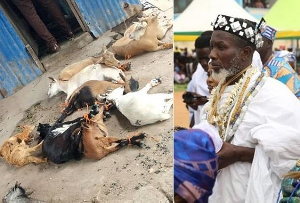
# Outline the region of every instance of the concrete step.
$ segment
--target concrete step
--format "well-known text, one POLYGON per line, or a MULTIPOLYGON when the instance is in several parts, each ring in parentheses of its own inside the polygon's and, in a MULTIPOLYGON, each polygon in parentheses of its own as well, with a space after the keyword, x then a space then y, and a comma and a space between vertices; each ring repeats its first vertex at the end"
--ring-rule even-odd
POLYGON ((67 41, 64 42, 60 44, 61 48, 61 50, 55 53, 47 55, 41 58, 41 60, 40 60, 45 69, 47 70, 56 63, 64 59, 69 55, 76 50, 83 48, 85 46, 90 43, 94 40, 92 36, 88 32, 85 32, 75 35, 74 39, 67 41))

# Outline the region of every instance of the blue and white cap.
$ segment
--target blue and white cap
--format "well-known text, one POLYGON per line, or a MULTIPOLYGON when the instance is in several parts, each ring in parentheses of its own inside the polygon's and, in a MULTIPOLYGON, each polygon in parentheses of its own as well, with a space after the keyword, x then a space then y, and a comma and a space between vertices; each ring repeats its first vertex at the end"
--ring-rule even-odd
POLYGON ((267 25, 265 20, 264 19, 263 17, 258 25, 258 32, 262 34, 261 35, 272 41, 274 41, 277 31, 277 30, 267 25))

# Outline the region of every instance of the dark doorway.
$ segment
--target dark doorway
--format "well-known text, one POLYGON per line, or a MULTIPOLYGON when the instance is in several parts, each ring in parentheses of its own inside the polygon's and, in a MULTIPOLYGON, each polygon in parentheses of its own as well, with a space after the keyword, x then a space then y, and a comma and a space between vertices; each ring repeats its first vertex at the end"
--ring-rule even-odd
MULTIPOLYGON (((9 0, 4 0, 6 11, 9 16, 12 20, 14 25, 22 36, 22 37, 33 49, 36 54, 39 58, 44 56, 48 54, 46 43, 42 40, 34 30, 28 23, 22 14, 14 4, 9 0)), ((69 39, 62 33, 60 28, 52 18, 43 9, 36 0, 32 0, 38 14, 50 32, 56 39, 59 45, 60 44, 69 39)), ((76 35, 82 32, 82 30, 78 22, 68 4, 65 0, 54 0, 60 8, 65 18, 71 27, 72 30, 76 37, 76 35)))

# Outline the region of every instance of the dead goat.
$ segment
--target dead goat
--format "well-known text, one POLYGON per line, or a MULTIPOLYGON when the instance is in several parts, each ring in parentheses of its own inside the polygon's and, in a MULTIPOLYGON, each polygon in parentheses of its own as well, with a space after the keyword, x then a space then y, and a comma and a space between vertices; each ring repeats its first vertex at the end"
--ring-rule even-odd
POLYGON ((53 97, 55 95, 59 92, 62 91, 66 93, 67 94, 66 101, 68 100, 71 95, 74 91, 76 89, 80 86, 85 82, 91 80, 108 81, 112 81, 116 83, 124 83, 124 79, 123 79, 125 76, 124 72, 120 69, 111 67, 105 67, 104 65, 96 64, 94 65, 90 65, 86 67, 80 71, 67 81, 58 80, 51 77, 48 78, 52 81, 49 84, 48 93, 47 93, 49 98, 53 97))
POLYGON ((94 56, 86 58, 82 60, 69 65, 70 66, 65 67, 60 73, 58 77, 59 80, 63 80, 66 81, 73 77, 76 74, 82 70, 86 67, 93 64, 104 64, 109 67, 117 67, 121 66, 120 62, 115 58, 114 53, 108 51, 105 45, 104 44, 101 52, 98 56, 94 56))
POLYGON ((51 161, 57 164, 63 163, 72 159, 81 159, 80 143, 82 138, 81 127, 81 117, 71 121, 65 122, 59 124, 57 123, 52 126, 48 124, 39 124, 38 129, 37 129, 40 133, 40 137, 45 137, 42 145, 42 151, 44 155, 51 161))
POLYGON ((72 159, 76 159, 77 160, 81 159, 82 155, 82 145, 81 147, 82 135, 81 124, 84 120, 92 117, 98 113, 95 109, 95 105, 94 105, 88 115, 69 121, 62 123, 56 122, 52 127, 48 124, 39 124, 37 131, 41 132, 40 133, 40 137, 44 139, 42 146, 42 151, 44 155, 51 161, 57 164, 61 164, 72 159))
POLYGON ((33 147, 29 147, 29 143, 31 140, 30 132, 31 133, 35 127, 34 125, 26 125, 22 127, 22 132, 16 134, 10 137, 4 141, 0 149, 0 157, 2 157, 9 163, 15 166, 20 167, 30 163, 40 163, 47 162, 47 159, 38 157, 33 154, 35 152, 40 150, 42 146, 42 142, 33 147))
POLYGON ((12 187, 11 187, 9 191, 2 200, 3 203, 45 203, 46 201, 39 200, 29 197, 32 193, 33 192, 27 193, 24 188, 20 186, 20 183, 16 182, 16 184, 12 187))
MULTIPOLYGON (((72 94, 67 102, 67 106, 63 111, 62 115, 61 116, 58 120, 58 122, 62 122, 65 118, 73 113, 77 110, 85 107, 90 106, 95 104, 95 102, 105 102, 105 100, 102 96, 102 95, 119 87, 120 87, 124 86, 124 84, 116 84, 111 82, 105 81, 90 80, 86 82, 76 89, 72 94)), ((131 76, 130 80, 126 80, 125 83, 125 90, 127 92, 133 91, 137 91, 139 85, 138 81, 134 79, 131 76)), ((104 115, 109 116, 108 112, 106 110, 104 115)))
POLYGON ((108 131, 106 126, 103 122, 103 106, 98 110, 94 110, 100 112, 93 117, 92 117, 87 121, 82 121, 82 129, 83 139, 82 137, 84 155, 89 158, 99 160, 111 153, 118 150, 122 147, 129 145, 134 145, 139 146, 143 145, 141 141, 145 138, 145 134, 140 132, 133 135, 134 136, 128 135, 127 139, 115 137, 108 136, 108 131))
POLYGON ((166 94, 162 93, 149 94, 147 93, 152 87, 156 86, 161 83, 161 78, 155 78, 150 81, 145 87, 138 91, 134 92, 130 92, 124 95, 124 88, 120 87, 113 90, 106 98, 108 101, 112 101, 121 113, 126 117, 127 117, 130 122, 133 126, 140 126, 149 124, 169 119, 172 116, 168 113, 170 109, 173 104, 173 94, 171 93, 166 94))
POLYGON ((171 27, 171 24, 167 25, 166 29, 162 29, 162 28, 159 24, 158 20, 158 16, 148 16, 150 17, 143 18, 135 25, 131 27, 131 25, 125 33, 126 35, 118 40, 112 45, 112 49, 114 53, 120 56, 126 57, 131 56, 135 56, 142 53, 147 52, 152 52, 165 49, 169 49, 173 47, 172 42, 167 43, 159 40, 164 36, 166 31, 171 27))

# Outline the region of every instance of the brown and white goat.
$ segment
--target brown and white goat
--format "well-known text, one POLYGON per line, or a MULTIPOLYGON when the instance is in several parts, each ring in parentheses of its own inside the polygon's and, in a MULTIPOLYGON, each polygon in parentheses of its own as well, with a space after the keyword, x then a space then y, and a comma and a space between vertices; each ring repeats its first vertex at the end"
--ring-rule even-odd
MULTIPOLYGON (((99 102, 103 99, 102 95, 106 94, 108 92, 112 91, 117 88, 120 87, 124 86, 124 84, 116 84, 111 82, 105 81, 91 80, 86 82, 79 87, 74 91, 70 97, 66 102, 67 105, 58 121, 58 122, 62 122, 66 117, 70 115, 77 110, 83 108, 87 106, 90 106, 95 104, 95 102, 99 102)), ((135 80, 131 77, 130 79, 125 81, 125 92, 127 93, 133 91, 137 91, 139 86, 138 81, 135 80)))
POLYGON ((111 52, 107 50, 106 46, 103 46, 102 50, 99 56, 94 56, 86 58, 80 61, 74 63, 64 68, 60 73, 58 77, 59 80, 67 81, 68 80, 74 76, 76 74, 86 67, 93 64, 104 64, 109 67, 116 67, 116 68, 120 66, 120 61, 115 58, 114 53, 111 52))
POLYGON ((31 153, 38 151, 42 146, 42 142, 37 145, 33 147, 29 147, 28 143, 31 139, 30 134, 33 130, 36 127, 33 125, 24 125, 23 128, 22 132, 16 134, 5 140, 1 147, 0 152, 0 157, 2 157, 9 163, 15 166, 20 167, 25 165, 29 163, 40 163, 47 162, 47 159, 34 156, 31 153))
POLYGON ((158 15, 144 18, 140 20, 140 25, 135 27, 139 28, 136 34, 134 30, 131 26, 132 31, 127 31, 125 35, 114 43, 112 47, 113 52, 120 56, 126 57, 129 56, 134 56, 145 52, 156 51, 164 49, 169 49, 173 46, 172 42, 167 43, 159 40, 164 34, 162 36, 162 30, 159 24, 158 19, 158 15), (147 24, 144 33, 142 28, 146 25, 142 23, 145 22, 147 24))
POLYGON ((134 145, 141 146, 141 142, 145 135, 144 133, 136 133, 132 136, 131 134, 127 136, 131 138, 124 139, 116 137, 108 137, 108 131, 106 126, 103 122, 103 106, 99 109, 99 113, 93 117, 89 120, 82 123, 82 135, 83 135, 82 139, 84 151, 84 155, 89 158, 99 160, 111 153, 119 149, 124 146, 130 145, 130 144, 134 145))
POLYGON ((119 87, 124 86, 123 84, 116 84, 111 82, 105 81, 91 80, 86 82, 76 89, 69 98, 66 102, 67 106, 66 106, 57 122, 62 122, 65 118, 73 113, 77 110, 88 106, 94 105, 97 101, 101 102, 101 95, 107 93, 105 92, 111 91, 119 87))

